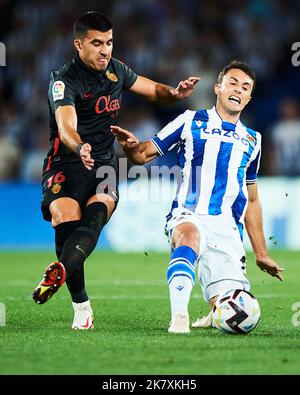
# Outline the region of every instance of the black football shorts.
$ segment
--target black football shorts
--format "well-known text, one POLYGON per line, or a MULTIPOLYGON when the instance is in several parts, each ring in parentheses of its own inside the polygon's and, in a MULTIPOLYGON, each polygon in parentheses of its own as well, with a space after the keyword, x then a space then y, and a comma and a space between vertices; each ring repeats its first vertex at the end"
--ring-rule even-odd
POLYGON ((106 163, 91 170, 86 169, 82 163, 78 162, 79 163, 54 163, 49 170, 44 171, 42 179, 42 198, 41 207, 43 218, 47 221, 51 221, 51 214, 49 210, 50 203, 55 200, 64 197, 68 197, 77 201, 83 210, 89 198, 97 193, 105 193, 112 197, 116 202, 115 207, 116 208, 119 198, 118 187, 118 178, 117 171, 111 167, 109 167, 109 172, 105 174, 107 167, 106 163))

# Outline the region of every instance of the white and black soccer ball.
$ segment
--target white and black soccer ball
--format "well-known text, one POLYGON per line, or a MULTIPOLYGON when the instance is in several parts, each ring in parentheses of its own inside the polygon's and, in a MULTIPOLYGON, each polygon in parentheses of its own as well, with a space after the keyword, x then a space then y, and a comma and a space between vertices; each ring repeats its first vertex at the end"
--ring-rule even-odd
POLYGON ((229 291, 222 295, 219 295, 215 303, 213 311, 213 324, 216 328, 225 333, 246 334, 252 331, 258 324, 260 317, 260 308, 257 299, 249 292, 239 289, 235 289, 229 291))

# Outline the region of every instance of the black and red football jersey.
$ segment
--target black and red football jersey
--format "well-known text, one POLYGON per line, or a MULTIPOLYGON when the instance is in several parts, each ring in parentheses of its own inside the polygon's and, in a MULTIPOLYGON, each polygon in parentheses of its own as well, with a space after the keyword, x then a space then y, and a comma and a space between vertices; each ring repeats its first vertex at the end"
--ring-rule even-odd
POLYGON ((87 142, 92 146, 92 157, 97 162, 105 163, 113 165, 115 161, 114 148, 113 150, 114 137, 110 130, 110 126, 116 123, 116 118, 121 107, 122 95, 122 91, 130 88, 137 79, 137 75, 125 64, 114 58, 111 59, 106 70, 102 72, 95 71, 87 66, 80 58, 77 53, 72 61, 53 71, 50 76, 50 81, 48 93, 48 100, 50 115, 50 140, 51 146, 49 150, 45 161, 48 168, 53 161, 58 162, 62 161, 69 163, 80 161, 80 158, 63 144, 60 142, 57 124, 55 118, 55 110, 60 106, 70 105, 75 107, 78 121, 77 131, 81 137, 82 141, 87 142))

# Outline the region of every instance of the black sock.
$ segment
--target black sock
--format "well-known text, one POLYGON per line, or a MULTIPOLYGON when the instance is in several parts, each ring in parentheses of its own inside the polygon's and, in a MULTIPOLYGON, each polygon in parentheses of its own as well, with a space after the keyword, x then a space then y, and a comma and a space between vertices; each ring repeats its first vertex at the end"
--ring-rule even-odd
POLYGON ((78 303, 82 303, 88 300, 89 298, 86 291, 85 287, 84 270, 84 266, 78 268, 66 281, 68 288, 69 291, 73 302, 78 303))
POLYGON ((74 220, 76 221, 72 221, 64 222, 54 227, 55 233, 55 240, 56 254, 59 261, 63 248, 64 244, 68 237, 80 226, 81 220, 74 220))
POLYGON ((89 256, 96 246, 98 240, 102 229, 107 221, 107 208, 105 204, 101 202, 95 202, 86 207, 79 227, 74 231, 72 233, 65 242, 59 260, 65 265, 67 278, 68 280, 74 272, 83 267, 84 260, 89 256))
MULTIPOLYGON (((83 265, 73 273, 66 281, 68 289, 71 295, 72 301, 76 303, 80 303, 84 302, 88 300, 88 296, 85 289, 84 270, 83 265)), ((75 221, 71 221, 65 222, 60 224, 55 227, 55 236, 56 254, 59 261, 63 248, 65 242, 72 233, 80 226, 81 220, 77 220, 75 221)))

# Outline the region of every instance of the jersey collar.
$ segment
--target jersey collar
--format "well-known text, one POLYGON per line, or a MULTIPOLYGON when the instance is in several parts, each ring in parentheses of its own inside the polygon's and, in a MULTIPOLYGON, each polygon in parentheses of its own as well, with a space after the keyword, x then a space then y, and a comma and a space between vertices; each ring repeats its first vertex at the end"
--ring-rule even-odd
POLYGON ((224 121, 221 117, 217 111, 215 106, 213 106, 210 111, 213 113, 215 119, 220 121, 221 125, 225 125, 225 129, 226 128, 234 130, 238 129, 243 126, 239 118, 235 124, 227 121, 224 121))

